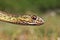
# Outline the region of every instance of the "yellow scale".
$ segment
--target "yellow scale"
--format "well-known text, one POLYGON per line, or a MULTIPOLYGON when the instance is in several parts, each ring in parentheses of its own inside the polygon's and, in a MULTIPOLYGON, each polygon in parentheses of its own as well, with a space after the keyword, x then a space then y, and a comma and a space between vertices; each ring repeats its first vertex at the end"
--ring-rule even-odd
POLYGON ((0 13, 0 20, 4 21, 13 22, 17 22, 21 21, 32 22, 32 21, 31 17, 27 15, 19 16, 17 18, 14 16, 13 18, 12 15, 8 15, 3 13, 0 13))
POLYGON ((5 14, 1 13, 0 14, 0 20, 4 21, 13 22, 18 22, 16 21, 17 19, 15 17, 9 16, 5 14))
POLYGON ((22 23, 20 22, 25 23, 23 22, 30 24, 28 23, 39 23, 40 25, 40 21, 42 23, 44 23, 44 22, 39 16, 38 19, 34 20, 31 18, 31 15, 26 15, 15 17, 17 16, 10 15, 3 13, 0 12, 0 20, 9 22, 14 23, 22 23), (33 22, 33 21, 34 21, 35 22, 33 22))
POLYGON ((32 21, 31 17, 27 15, 23 15, 22 17, 18 17, 18 19, 24 21, 28 22, 32 22, 32 21))

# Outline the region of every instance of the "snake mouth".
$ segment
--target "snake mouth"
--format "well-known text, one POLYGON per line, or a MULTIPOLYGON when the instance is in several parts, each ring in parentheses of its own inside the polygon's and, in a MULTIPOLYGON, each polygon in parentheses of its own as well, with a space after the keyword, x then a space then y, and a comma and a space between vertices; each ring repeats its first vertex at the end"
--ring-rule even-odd
POLYGON ((37 19, 39 20, 32 20, 35 21, 30 23, 29 21, 27 24, 32 25, 43 25, 44 24, 44 20, 41 18, 37 19))

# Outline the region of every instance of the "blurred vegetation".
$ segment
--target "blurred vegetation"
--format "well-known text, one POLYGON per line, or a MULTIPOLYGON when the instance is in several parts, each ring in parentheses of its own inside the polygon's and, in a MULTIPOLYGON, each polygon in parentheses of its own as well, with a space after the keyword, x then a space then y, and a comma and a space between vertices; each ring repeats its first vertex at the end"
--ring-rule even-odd
MULTIPOLYGON (((26 25, 20 25, 12 24, 4 22, 1 22, 0 20, 0 40, 15 40, 17 36, 18 37, 20 35, 26 33, 24 34, 28 34, 25 36, 28 36, 28 40, 41 40, 39 39, 44 40, 46 40, 43 38, 47 38, 48 40, 52 40, 50 38, 54 39, 52 38, 56 39, 58 35, 59 38, 60 36, 60 16, 57 16, 52 17, 47 14, 48 15, 44 14, 46 15, 43 15, 45 21, 46 21, 44 25, 38 26, 32 26, 28 25, 30 26, 26 25)), ((60 9, 60 0, 0 0, 0 10, 2 11, 6 11, 12 13, 17 13, 21 14, 27 11, 29 11, 38 12, 38 13, 37 13, 35 14, 41 15, 39 14, 37 14, 40 12, 43 11, 51 10, 60 9)), ((58 13, 59 15, 60 15, 60 13, 58 13)))
POLYGON ((52 9, 50 10, 59 9, 60 7, 60 0, 0 0, 0 10, 5 11, 7 11, 13 13, 21 13, 22 11, 22 13, 28 10, 31 10, 37 12, 49 10, 52 9))
POLYGON ((52 39, 56 40, 58 36, 59 38, 60 36, 60 18, 59 20, 60 16, 56 16, 52 17, 52 16, 45 15, 43 16, 45 21, 46 21, 44 25, 38 26, 24 25, 20 25, 12 24, 4 22, 1 22, 0 20, 0 39, 6 40, 13 40, 18 39, 22 36, 20 35, 25 35, 26 36, 28 40, 46 40, 44 39, 49 40, 54 40, 52 39), (47 18, 47 16, 48 16, 48 17, 47 18), (2 35, 2 36, 1 37, 1 35, 2 35), (9 39, 7 39, 7 38, 8 38, 9 39))

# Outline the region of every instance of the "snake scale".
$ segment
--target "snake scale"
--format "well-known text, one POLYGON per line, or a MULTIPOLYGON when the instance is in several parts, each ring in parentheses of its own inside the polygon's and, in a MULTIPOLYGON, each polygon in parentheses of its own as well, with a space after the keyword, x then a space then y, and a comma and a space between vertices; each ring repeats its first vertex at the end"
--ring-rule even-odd
POLYGON ((9 22, 9 23, 20 24, 43 24, 44 22, 44 20, 38 17, 37 16, 36 20, 34 19, 33 21, 32 16, 34 15, 22 15, 24 16, 12 14, 5 12, 0 11, 0 21, 9 22))

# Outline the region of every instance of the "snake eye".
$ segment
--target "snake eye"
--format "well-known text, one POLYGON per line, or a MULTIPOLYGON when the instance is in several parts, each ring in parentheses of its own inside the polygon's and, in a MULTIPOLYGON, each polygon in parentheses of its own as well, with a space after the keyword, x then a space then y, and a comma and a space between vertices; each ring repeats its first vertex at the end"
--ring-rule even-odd
POLYGON ((37 16, 33 15, 31 18, 34 20, 38 19, 37 18, 37 16))

